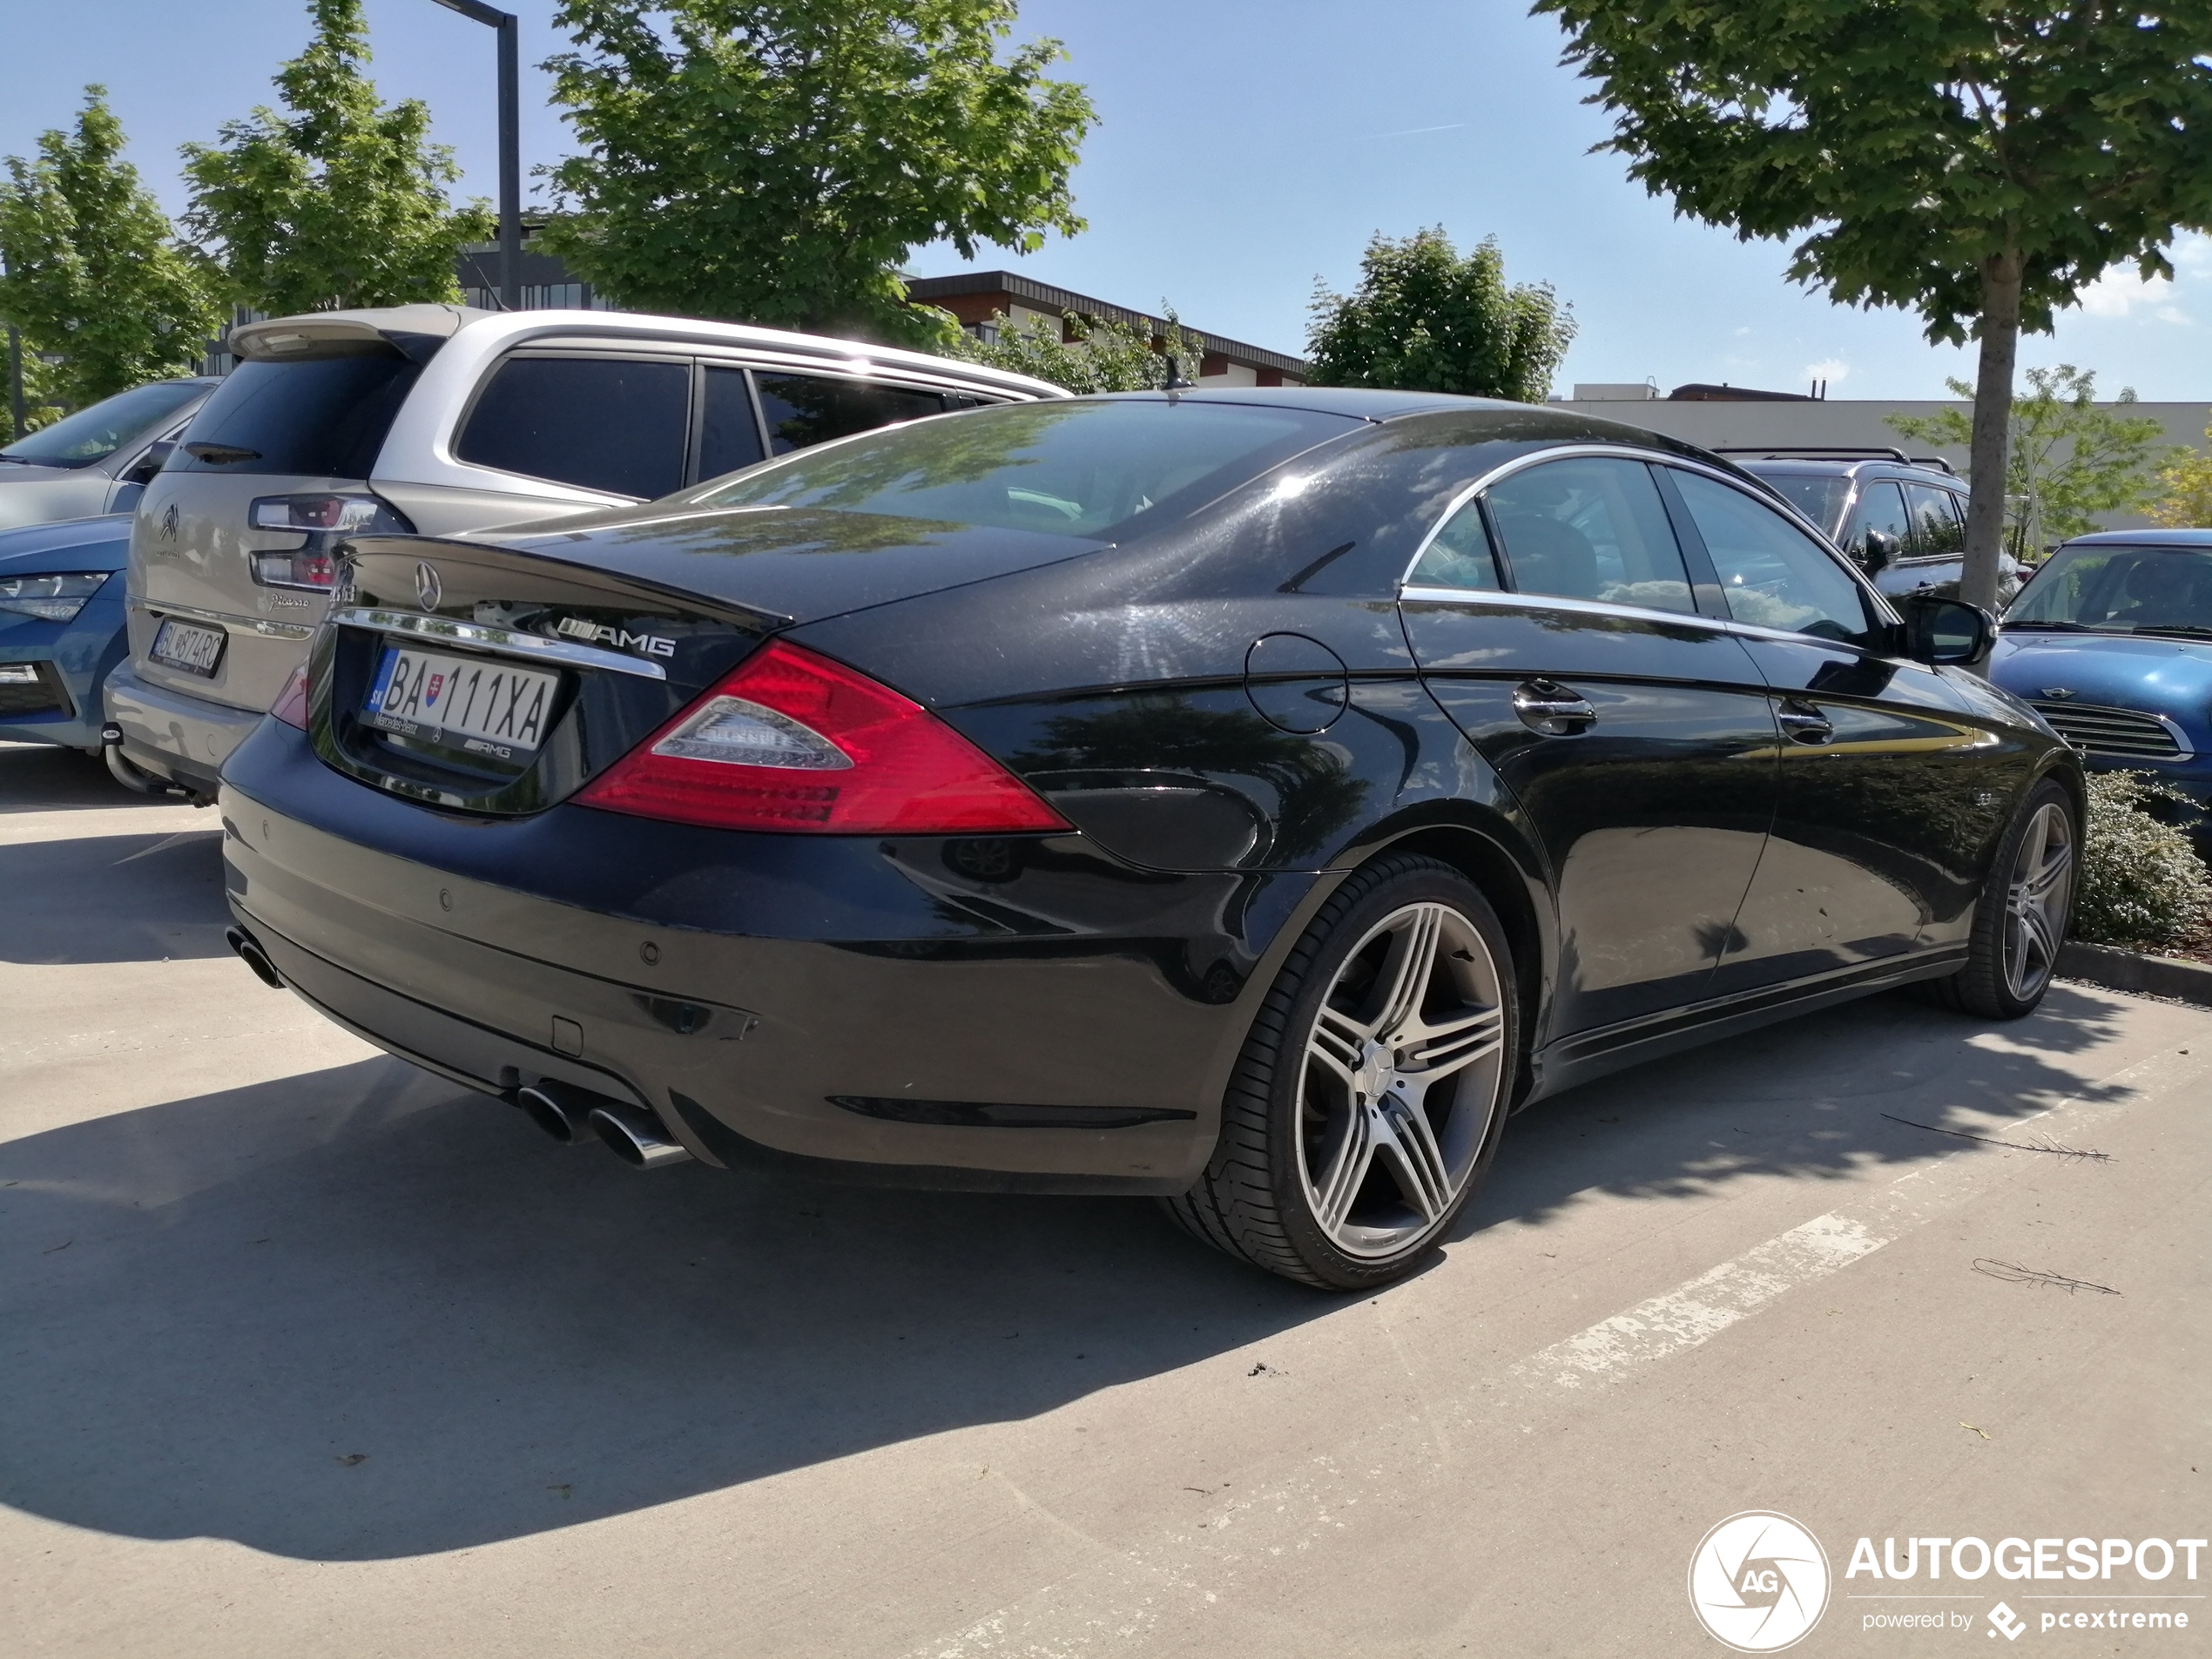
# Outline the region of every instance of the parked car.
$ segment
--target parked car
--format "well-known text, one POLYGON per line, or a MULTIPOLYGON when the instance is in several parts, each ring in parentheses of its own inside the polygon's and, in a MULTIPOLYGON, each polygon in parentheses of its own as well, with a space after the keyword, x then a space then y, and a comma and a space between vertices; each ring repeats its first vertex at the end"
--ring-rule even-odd
POLYGON ((656 497, 772 455, 891 421, 1001 401, 1066 395, 1040 381, 930 356, 792 334, 641 314, 556 310, 494 314, 445 306, 417 306, 273 319, 233 330, 230 347, 240 363, 198 414, 140 506, 130 565, 131 660, 111 677, 106 697, 123 774, 212 797, 221 761, 259 719, 301 657, 328 601, 334 546, 349 533, 497 529, 656 497))
MULTIPOLYGON (((1962 569, 1967 489, 1940 458, 1913 459, 1899 449, 1861 450, 1730 448, 1720 451, 1770 485, 1862 565, 1883 592, 1894 596, 1925 590, 1955 597, 1962 569)), ((2000 552, 1999 604, 2007 603, 2021 584, 2023 571, 2010 554, 2000 552)))
POLYGON ((845 439, 657 503, 526 535, 352 537, 335 610, 269 718, 229 758, 221 793, 235 947, 254 968, 396 1054, 519 1105, 562 1139, 598 1136, 644 1168, 689 1158, 934 1186, 1160 1195, 1197 1237, 1294 1279, 1355 1288, 1403 1274, 1449 1229, 1493 1157, 1508 1108, 1688 1044, 1910 981, 1991 1018, 2022 1015, 2043 995, 2067 912, 2082 801, 2077 759, 2027 709, 1968 671, 1994 632, 1986 612, 1925 595, 1892 604, 1750 477, 1683 444, 1567 413, 1424 395, 1300 388, 1097 397, 990 408, 845 439))
POLYGON ((125 654, 123 572, 127 563, 131 524, 127 513, 0 531, 0 741, 52 743, 100 752, 101 686, 125 654))
POLYGON ((184 379, 149 383, 112 396, 29 434, 0 451, 0 529, 77 519, 132 510, 145 485, 162 466, 172 442, 219 381, 212 379, 184 379))
MULTIPOLYGON (((1992 680, 2030 703, 2094 770, 2134 770, 2151 774, 2205 806, 2212 806, 2212 529, 2101 532, 2067 542, 2038 570, 2006 613, 1990 669, 1992 680)), ((2212 829, 2199 821, 2198 840, 2212 851, 2212 829)))

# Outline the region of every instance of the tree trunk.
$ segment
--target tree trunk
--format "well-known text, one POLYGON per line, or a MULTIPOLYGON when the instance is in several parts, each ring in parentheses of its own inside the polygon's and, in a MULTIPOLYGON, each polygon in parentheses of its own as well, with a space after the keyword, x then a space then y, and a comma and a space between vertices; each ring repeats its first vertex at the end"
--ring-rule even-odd
POLYGON ((1984 260, 1981 269, 1982 310, 1979 328, 1979 361, 1973 416, 1970 451, 1971 494, 1967 516, 1960 597, 1973 604, 1995 609, 2006 511, 2010 420, 2020 327, 2022 261, 2016 253, 2009 252, 1984 260))

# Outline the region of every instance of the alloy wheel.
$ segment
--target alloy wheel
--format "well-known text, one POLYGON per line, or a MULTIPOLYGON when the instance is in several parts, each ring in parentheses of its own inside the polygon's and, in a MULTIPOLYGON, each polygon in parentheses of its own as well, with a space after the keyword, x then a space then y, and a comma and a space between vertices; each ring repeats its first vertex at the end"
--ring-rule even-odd
POLYGON ((1430 901, 1402 906, 1372 928, 1340 966, 1320 1003, 1306 1042, 1298 1098, 1300 1173, 1312 1217, 1336 1247, 1357 1258, 1378 1258, 1404 1251, 1443 1225, 1469 1178, 1502 1101, 1505 1015, 1497 963, 1474 923, 1448 905, 1430 901))
POLYGON ((2055 801, 2045 801, 2032 815, 2020 844, 2007 889, 2002 965, 2012 996, 2026 1002, 2038 995, 2054 970, 2070 902, 2074 864, 2074 845, 2071 822, 2064 808, 2055 801))

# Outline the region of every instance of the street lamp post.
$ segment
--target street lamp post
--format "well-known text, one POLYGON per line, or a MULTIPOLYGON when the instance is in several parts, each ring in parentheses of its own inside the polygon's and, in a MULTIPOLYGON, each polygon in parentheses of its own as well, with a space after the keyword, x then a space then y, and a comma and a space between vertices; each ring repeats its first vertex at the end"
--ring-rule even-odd
POLYGON ((437 4, 496 30, 499 118, 500 256, 500 287, 502 307, 509 311, 520 308, 520 265, 521 246, 520 202, 518 19, 515 14, 499 10, 477 0, 436 0, 437 4))

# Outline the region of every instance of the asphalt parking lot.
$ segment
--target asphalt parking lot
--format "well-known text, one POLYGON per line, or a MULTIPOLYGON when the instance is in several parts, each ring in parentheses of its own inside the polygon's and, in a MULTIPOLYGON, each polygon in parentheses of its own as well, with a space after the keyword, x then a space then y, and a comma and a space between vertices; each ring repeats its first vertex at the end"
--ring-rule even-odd
MULTIPOLYGON (((1828 1612, 1797 1652, 1892 1654, 1957 1649, 2001 1593, 2027 1615, 2080 1585, 1945 1581, 1970 1629, 1869 1629, 1884 1584, 1843 1575, 1858 1536, 2202 1536, 2212 1467, 2206 1096, 2212 1013, 2060 984, 2033 1020, 1996 1029, 1887 996, 1706 1049, 1545 1103, 1516 1122, 1495 1177, 1433 1268, 1380 1297, 1340 1300, 1264 1278, 1190 1244, 1143 1204, 805 1189, 690 1166, 640 1176, 600 1149, 556 1147, 512 1112, 386 1057, 256 981, 226 949, 216 814, 132 799, 79 757, 0 746, 0 1624, 11 1653, 82 1656, 1042 1655, 1710 1654, 1684 1583, 1699 1539, 1735 1511, 1777 1509, 1819 1536, 1836 1576, 1828 1612), (2077 1289, 1987 1271, 1991 1263, 2067 1277, 2077 1289)), ((2136 1646, 2086 1634, 2070 1651, 2203 1651, 2204 1583, 2175 1574, 2154 1589, 2200 1628, 2136 1646)))

